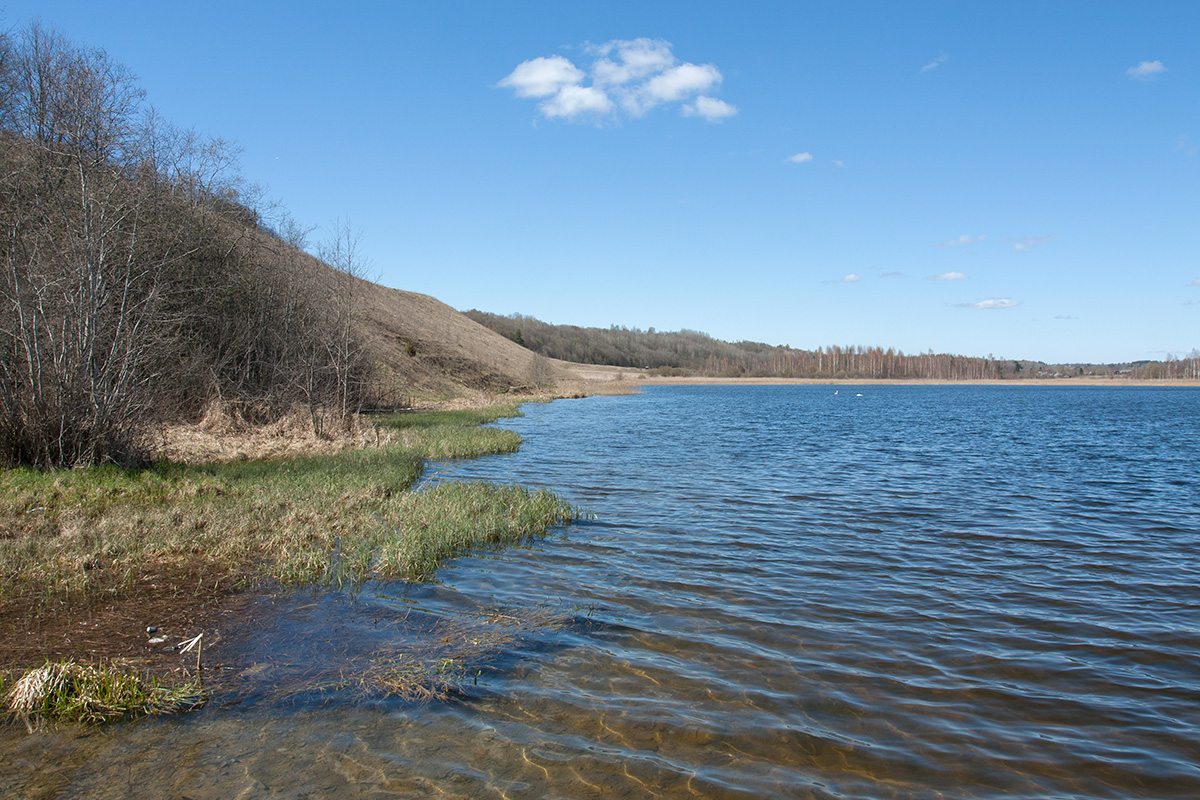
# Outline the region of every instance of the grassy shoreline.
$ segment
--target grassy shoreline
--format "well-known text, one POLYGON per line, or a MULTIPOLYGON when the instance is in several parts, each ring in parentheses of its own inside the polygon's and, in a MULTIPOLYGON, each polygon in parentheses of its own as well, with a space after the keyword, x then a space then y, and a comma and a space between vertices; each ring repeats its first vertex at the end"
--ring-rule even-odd
POLYGON ((65 658, 133 664, 160 678, 170 659, 147 660, 145 626, 185 613, 173 629, 192 635, 205 624, 226 598, 245 589, 356 585, 368 580, 424 580, 449 558, 540 538, 553 526, 579 519, 583 513, 549 492, 480 482, 440 484, 413 491, 427 461, 516 451, 521 441, 517 433, 481 425, 521 414, 514 403, 473 409, 395 414, 372 419, 387 434, 379 446, 298 458, 196 464, 162 463, 142 469, 96 468, 53 472, 13 469, 0 474, 0 654, 0 683, 13 684, 13 674, 65 658), (92 644, 111 639, 125 647, 80 646, 82 626, 92 644))

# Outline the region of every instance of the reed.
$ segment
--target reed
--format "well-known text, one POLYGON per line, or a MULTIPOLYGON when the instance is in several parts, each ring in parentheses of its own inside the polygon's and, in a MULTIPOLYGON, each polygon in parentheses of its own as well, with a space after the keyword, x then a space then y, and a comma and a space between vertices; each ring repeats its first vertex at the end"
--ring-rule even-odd
POLYGON ((204 704, 204 694, 199 684, 191 681, 178 685, 167 686, 154 679, 146 679, 122 667, 111 664, 90 664, 73 661, 51 663, 27 673, 10 688, 5 696, 9 712, 23 721, 31 732, 45 723, 75 723, 98 724, 121 718, 186 711, 204 704))

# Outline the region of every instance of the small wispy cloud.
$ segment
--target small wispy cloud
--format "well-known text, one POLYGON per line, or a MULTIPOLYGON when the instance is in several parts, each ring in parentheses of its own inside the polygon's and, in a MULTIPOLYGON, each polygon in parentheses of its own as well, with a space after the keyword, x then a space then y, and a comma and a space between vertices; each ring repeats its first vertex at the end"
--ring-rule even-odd
POLYGON ((737 114, 737 108, 721 100, 702 95, 696 98, 693 102, 686 104, 682 107, 682 114, 687 117, 696 116, 703 117, 706 121, 715 122, 737 114))
POLYGON ((1056 315, 1055 318, 1057 320, 1077 320, 1078 318, 1074 316, 1070 315, 1056 315))
POLYGON ((610 118, 621 113, 634 118, 643 116, 653 108, 678 103, 681 115, 717 122, 739 113, 737 107, 712 96, 724 78, 715 65, 679 62, 672 53, 672 44, 662 40, 640 38, 632 40, 614 40, 601 45, 584 47, 584 52, 593 60, 582 67, 561 55, 537 57, 522 62, 495 85, 512 90, 517 97, 541 99, 537 109, 543 117, 578 121, 610 118))
POLYGON ((1013 250, 1021 252, 1028 251, 1036 246, 1053 240, 1059 237, 1057 234, 1048 234, 1048 235, 1028 237, 1015 241, 1013 246, 1013 250))
POLYGON ((785 159, 786 162, 797 163, 805 163, 813 161, 813 156, 808 152, 801 152, 789 157, 785 159))
POLYGON ((903 273, 899 271, 891 271, 882 273, 880 277, 888 278, 897 277, 902 277, 903 273))
POLYGON ((943 273, 929 276, 927 280, 938 281, 944 281, 961 280, 966 279, 966 275, 960 272, 951 271, 943 273))
POLYGON ((964 234, 956 238, 948 241, 935 243, 934 246, 939 247, 945 247, 968 244, 975 244, 981 242, 986 239, 986 235, 981 235, 974 237, 964 234))
POLYGON ((937 58, 923 66, 920 70, 921 74, 937 69, 950 58, 945 52, 940 52, 937 58))
POLYGON ((1194 280, 1188 284, 1186 285, 1190 286, 1195 287, 1200 287, 1200 278, 1194 280))
POLYGON ((1154 79, 1167 70, 1163 62, 1159 60, 1153 61, 1142 61, 1137 66, 1126 69, 1126 74, 1135 79, 1145 81, 1154 79))
POLYGON ((856 283, 861 281, 861 277, 854 273, 850 273, 839 279, 833 279, 825 280, 821 282, 824 285, 831 285, 843 283, 856 283))
POLYGON ((958 304, 958 307, 963 308, 992 310, 993 309, 1003 309, 1012 308, 1018 306, 1020 302, 1007 298, 995 298, 991 299, 987 299, 973 303, 968 303, 958 304))
POLYGON ((1194 143, 1190 142, 1189 137, 1185 134, 1180 134, 1177 139, 1177 143, 1174 149, 1175 152, 1181 152, 1188 157, 1193 158, 1200 154, 1200 148, 1194 143))
POLYGON ((836 159, 832 162, 835 166, 839 167, 843 167, 844 165, 844 161, 840 159, 836 159))

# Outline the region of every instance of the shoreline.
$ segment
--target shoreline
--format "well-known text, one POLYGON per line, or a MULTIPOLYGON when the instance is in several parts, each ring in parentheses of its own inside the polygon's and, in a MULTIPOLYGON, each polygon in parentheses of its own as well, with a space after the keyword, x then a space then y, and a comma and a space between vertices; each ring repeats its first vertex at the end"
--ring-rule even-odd
POLYGON ((327 442, 298 425, 269 426, 266 430, 232 430, 225 422, 197 432, 174 454, 193 458, 129 471, 109 468, 47 473, 15 468, 0 472, 0 483, 12 490, 0 516, 12 526, 0 588, 0 696, 6 696, 21 673, 61 660, 114 666, 174 684, 195 676, 173 642, 205 633, 205 672, 215 678, 223 663, 222 635, 263 595, 376 580, 428 580, 443 562, 478 548, 497 549, 544 534, 549 525, 572 521, 581 513, 546 492, 516 487, 452 485, 416 495, 412 491, 433 461, 510 452, 520 445, 517 435, 485 425, 504 417, 520 415, 519 404, 548 398, 510 397, 479 407, 383 415, 366 424, 376 435, 355 431, 340 442, 327 442), (43 563, 22 563, 15 552, 23 541, 52 543, 43 563), (471 537, 452 535, 471 514, 471 537), (294 564, 285 551, 301 552, 294 564))
POLYGON ((1012 387, 1031 386, 1060 386, 1073 388, 1124 387, 1194 388, 1200 386, 1200 380, 1171 379, 1167 380, 1102 378, 1056 378, 943 380, 923 379, 891 379, 867 378, 857 379, 761 378, 685 377, 645 376, 632 381, 633 385, 784 386, 789 385, 846 386, 994 386, 1012 387))
POLYGON ((1054 378, 995 378, 951 380, 947 379, 907 378, 759 377, 740 376, 732 377, 695 375, 681 376, 658 375, 651 370, 603 365, 565 364, 572 385, 582 387, 586 393, 613 394, 636 392, 639 386, 658 385, 765 386, 804 385, 829 386, 1001 386, 1134 387, 1200 387, 1200 379, 1151 379, 1105 376, 1073 376, 1054 378))

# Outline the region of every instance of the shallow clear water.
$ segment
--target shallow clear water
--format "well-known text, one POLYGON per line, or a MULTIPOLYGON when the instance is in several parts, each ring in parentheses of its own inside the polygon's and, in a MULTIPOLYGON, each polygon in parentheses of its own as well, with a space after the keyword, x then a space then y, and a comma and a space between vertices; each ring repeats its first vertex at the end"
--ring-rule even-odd
POLYGON ((433 586, 372 586, 356 598, 331 593, 290 597, 246 615, 255 622, 227 636, 223 655, 241 666, 229 689, 202 712, 85 734, 0 733, 0 793, 74 797, 561 797, 1188 798, 1200 796, 1200 518, 1200 389, 844 386, 834 387, 650 387, 644 395, 526 405, 524 418, 504 422, 526 438, 518 454, 435 466, 433 478, 481 478, 553 488, 598 516, 534 547, 454 562, 433 586), (515 627, 458 698, 429 705, 360 699, 351 691, 280 695, 280 686, 454 621, 545 608, 561 612, 560 625, 515 627))

